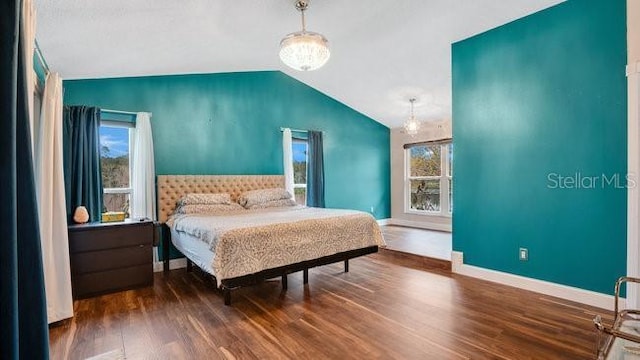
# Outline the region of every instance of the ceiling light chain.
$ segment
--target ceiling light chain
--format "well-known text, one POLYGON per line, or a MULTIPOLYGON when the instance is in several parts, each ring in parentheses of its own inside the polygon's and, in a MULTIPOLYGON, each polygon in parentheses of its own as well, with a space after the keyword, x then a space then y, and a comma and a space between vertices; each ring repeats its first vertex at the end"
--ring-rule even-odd
POLYGON ((302 0, 296 2, 296 7, 301 13, 302 32, 306 32, 305 9, 306 11, 308 7, 308 3, 309 2, 302 0))
POLYGON ((410 105, 410 114, 409 118, 405 121, 404 126, 405 132, 409 135, 413 136, 417 134, 420 127, 420 122, 415 118, 414 111, 414 103, 415 103, 417 99, 415 98, 411 98, 409 99, 410 105))
POLYGON ((309 4, 309 0, 295 0, 295 8, 301 12, 302 31, 291 33, 287 35, 281 40, 279 56, 286 65, 294 69, 302 71, 308 71, 315 70, 323 66, 328 60, 330 56, 327 39, 321 34, 306 30, 306 24, 305 13, 309 4))
POLYGON ((414 116, 414 104, 416 100, 415 98, 412 98, 408 101, 410 101, 410 116, 413 120, 414 116))

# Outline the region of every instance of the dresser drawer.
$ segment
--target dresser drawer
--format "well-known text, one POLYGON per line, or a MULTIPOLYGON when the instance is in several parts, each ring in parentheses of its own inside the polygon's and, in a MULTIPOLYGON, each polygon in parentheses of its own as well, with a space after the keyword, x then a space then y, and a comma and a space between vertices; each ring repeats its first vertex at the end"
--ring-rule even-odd
POLYGON ((73 280, 73 294, 74 298, 82 298, 94 295, 116 291, 124 290, 153 284, 153 278, 152 263, 149 264, 105 271, 72 276, 73 280))
POLYGON ((71 257, 71 270, 73 274, 82 274, 92 272, 104 271, 109 270, 134 266, 136 265, 151 264, 153 260, 152 246, 149 244, 147 245, 140 245, 133 247, 129 247, 77 253, 71 257))
POLYGON ((153 242, 153 226, 150 222, 146 224, 141 224, 118 226, 106 226, 98 228, 86 229, 77 229, 69 232, 69 248, 71 253, 102 250, 123 247, 128 247, 143 244, 151 246, 153 242))

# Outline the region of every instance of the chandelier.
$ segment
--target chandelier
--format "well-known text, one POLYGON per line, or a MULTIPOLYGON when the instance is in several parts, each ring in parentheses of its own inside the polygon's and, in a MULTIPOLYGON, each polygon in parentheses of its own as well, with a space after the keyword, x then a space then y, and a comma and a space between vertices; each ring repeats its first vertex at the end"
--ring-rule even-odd
POLYGON ((309 5, 309 0, 297 0, 295 3, 295 8, 301 12, 302 24, 302 30, 288 34, 280 41, 280 50, 279 55, 281 60, 288 66, 296 70, 303 71, 310 71, 315 70, 323 66, 328 60, 330 56, 330 52, 327 39, 321 34, 312 32, 306 30, 305 16, 304 13, 307 9, 309 5))
POLYGON ((414 104, 416 100, 415 98, 411 98, 410 100, 409 98, 410 106, 410 115, 408 119, 404 122, 404 127, 405 133, 406 133, 412 136, 417 134, 420 127, 420 125, 419 121, 415 118, 414 111, 414 104))

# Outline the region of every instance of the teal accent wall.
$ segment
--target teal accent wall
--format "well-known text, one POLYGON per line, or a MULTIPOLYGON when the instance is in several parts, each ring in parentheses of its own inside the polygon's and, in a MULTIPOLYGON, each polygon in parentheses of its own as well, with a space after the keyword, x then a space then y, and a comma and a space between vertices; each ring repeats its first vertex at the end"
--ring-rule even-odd
POLYGON ((33 68, 36 74, 36 76, 40 84, 44 87, 44 85, 46 78, 46 71, 38 56, 37 56, 34 51, 33 60, 33 68))
POLYGON ((373 206, 375 218, 388 218, 390 214, 390 158, 389 149, 390 133, 387 127, 279 71, 254 72, 142 77, 64 81, 64 105, 91 105, 113 110, 153 112, 152 123, 156 169, 157 174, 283 174, 281 127, 323 130, 325 171, 326 207, 355 209, 369 212, 373 206))
POLYGON ((626 25, 626 5, 624 0, 572 0, 452 45, 453 85, 453 137, 455 151, 453 249, 464 253, 464 263, 604 293, 612 293, 615 280, 626 273, 626 196, 625 181, 627 156, 626 25), (529 248, 529 261, 518 261, 519 247, 529 248), (615 176, 621 177, 616 185, 615 176))
POLYGON ((137 115, 132 113, 131 114, 127 113, 118 113, 110 111, 101 110, 101 120, 104 121, 104 120, 135 125, 137 115))

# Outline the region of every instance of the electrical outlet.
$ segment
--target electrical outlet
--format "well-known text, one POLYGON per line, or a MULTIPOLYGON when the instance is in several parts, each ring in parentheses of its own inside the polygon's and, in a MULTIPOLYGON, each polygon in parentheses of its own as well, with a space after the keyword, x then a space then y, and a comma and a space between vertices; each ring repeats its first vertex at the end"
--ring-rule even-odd
POLYGON ((519 260, 522 261, 528 261, 528 249, 526 248, 520 248, 519 251, 519 260))
POLYGON ((371 206, 370 209, 370 211, 373 215, 374 211, 374 206, 371 206))

